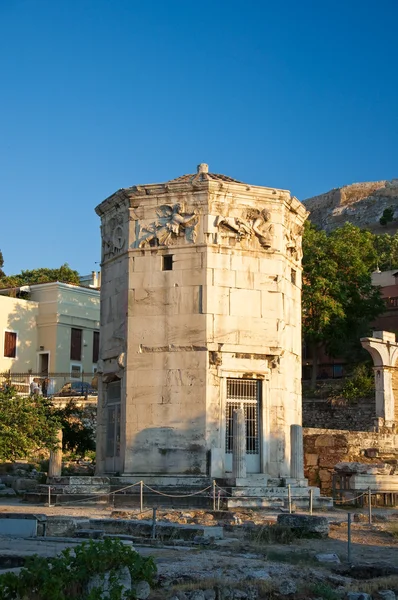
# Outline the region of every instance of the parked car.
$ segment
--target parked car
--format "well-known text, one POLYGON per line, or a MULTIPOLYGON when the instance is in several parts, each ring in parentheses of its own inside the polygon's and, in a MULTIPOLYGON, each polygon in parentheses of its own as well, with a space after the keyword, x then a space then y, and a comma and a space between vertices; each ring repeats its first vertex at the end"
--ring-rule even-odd
POLYGON ((81 396, 98 395, 98 390, 93 387, 91 383, 87 382, 77 381, 72 381, 64 384, 60 391, 54 395, 59 396, 81 396))

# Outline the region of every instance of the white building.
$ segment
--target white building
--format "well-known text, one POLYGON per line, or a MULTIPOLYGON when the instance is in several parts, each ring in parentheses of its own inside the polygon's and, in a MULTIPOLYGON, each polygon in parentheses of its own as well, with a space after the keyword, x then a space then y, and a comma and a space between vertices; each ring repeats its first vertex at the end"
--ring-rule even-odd
POLYGON ((100 292, 95 289, 58 282, 53 282, 0 290, 0 349, 0 372, 25 373, 30 371, 44 376, 49 373, 69 373, 75 378, 79 378, 82 372, 93 373, 97 366, 99 342, 99 312, 100 292))

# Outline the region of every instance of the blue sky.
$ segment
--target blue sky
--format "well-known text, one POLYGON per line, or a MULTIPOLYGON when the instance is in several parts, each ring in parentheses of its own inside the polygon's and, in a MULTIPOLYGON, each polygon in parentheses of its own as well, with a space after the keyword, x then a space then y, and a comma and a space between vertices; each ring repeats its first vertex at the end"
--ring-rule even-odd
POLYGON ((66 262, 84 274, 96 268, 100 257, 99 220, 93 208, 117 189, 140 183, 160 182, 194 171, 198 162, 208 162, 211 170, 254 184, 285 188, 302 199, 351 182, 398 178, 398 46, 396 32, 398 5, 397 0, 287 0, 279 3, 266 0, 179 0, 0 0, 0 190, 2 222, 0 244, 7 274, 38 267, 57 267, 66 262))

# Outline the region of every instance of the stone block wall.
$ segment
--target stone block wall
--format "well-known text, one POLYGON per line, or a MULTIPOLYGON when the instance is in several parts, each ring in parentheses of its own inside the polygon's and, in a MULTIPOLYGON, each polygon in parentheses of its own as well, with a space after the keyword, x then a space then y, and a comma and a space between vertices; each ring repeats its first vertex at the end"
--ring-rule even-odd
POLYGON ((303 398, 303 427, 312 428, 341 429, 353 431, 372 431, 374 427, 375 423, 376 410, 374 398, 365 398, 355 402, 342 401, 330 402, 323 400, 303 398))
POLYGON ((335 465, 340 462, 358 462, 372 464, 384 462, 391 464, 398 465, 398 435, 393 433, 383 433, 325 429, 304 428, 304 446, 305 476, 309 479, 309 484, 319 486, 323 495, 329 495, 332 491, 332 477, 335 465))

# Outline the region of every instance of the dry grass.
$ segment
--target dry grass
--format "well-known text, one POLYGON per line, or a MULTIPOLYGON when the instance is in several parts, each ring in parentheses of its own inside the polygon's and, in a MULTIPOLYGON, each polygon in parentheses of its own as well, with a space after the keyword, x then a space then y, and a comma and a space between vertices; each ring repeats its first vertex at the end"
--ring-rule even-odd
POLYGON ((291 528, 277 524, 265 525, 261 527, 257 527, 250 529, 246 532, 246 537, 256 543, 275 544, 290 544, 296 540, 297 536, 293 532, 291 528))
POLYGON ((367 593, 371 595, 377 591, 382 590, 398 590, 398 575, 392 575, 385 577, 379 577, 371 580, 367 580, 350 583, 352 584, 349 587, 349 591, 363 592, 367 593))
POLYGON ((341 596, 328 584, 319 582, 320 583, 308 584, 304 584, 300 585, 298 589, 298 594, 294 597, 299 598, 305 598, 306 600, 312 598, 317 598, 325 600, 340 600, 341 596))
POLYGON ((385 530, 389 533, 396 539, 398 539, 398 523, 396 522, 391 522, 387 524, 385 530))
MULTIPOLYGON (((151 594, 151 600, 159 600, 165 597, 170 598, 174 596, 178 592, 190 592, 196 590, 213 589, 219 587, 229 587, 246 589, 248 584, 246 581, 230 583, 223 578, 209 578, 204 580, 203 579, 174 585, 166 590, 156 590, 155 594, 151 594)), ((259 599, 272 599, 276 590, 276 586, 275 581, 269 579, 250 582, 250 587, 255 588, 257 591, 259 599)))

